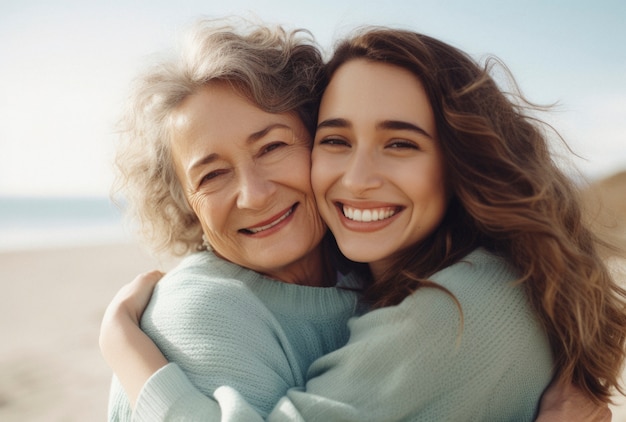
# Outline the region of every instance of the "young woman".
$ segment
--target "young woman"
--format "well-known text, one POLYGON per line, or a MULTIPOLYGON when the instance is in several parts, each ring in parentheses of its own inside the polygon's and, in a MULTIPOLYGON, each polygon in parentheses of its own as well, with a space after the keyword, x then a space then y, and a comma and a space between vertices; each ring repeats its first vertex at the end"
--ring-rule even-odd
MULTIPOLYGON (((546 137, 524 101, 505 96, 486 71, 460 51, 435 39, 411 32, 376 28, 364 31, 340 45, 328 66, 328 84, 322 99, 314 145, 312 179, 319 208, 346 258, 370 264, 362 276, 369 280, 362 297, 375 309, 349 323, 350 337, 347 345, 317 360, 309 369, 306 389, 290 389, 270 413, 269 420, 533 420, 541 393, 552 378, 576 385, 595 403, 607 403, 618 379, 623 360, 626 323, 624 293, 610 277, 595 249, 593 236, 583 223, 575 189, 550 158, 546 137)), ((213 399, 203 396, 173 365, 167 365, 150 377, 141 394, 147 406, 176 408, 174 415, 193 419, 254 420, 255 412, 242 395, 228 384, 215 390, 213 399)))

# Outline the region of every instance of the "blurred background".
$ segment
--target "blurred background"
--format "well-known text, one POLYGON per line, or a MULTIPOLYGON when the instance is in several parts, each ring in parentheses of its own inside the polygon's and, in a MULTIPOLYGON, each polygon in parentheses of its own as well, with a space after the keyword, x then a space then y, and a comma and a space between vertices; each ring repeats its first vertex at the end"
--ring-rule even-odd
MULTIPOLYGON (((573 175, 582 185, 593 214, 598 215, 607 238, 626 244, 626 31, 626 3, 620 0, 578 1, 567 0, 511 2, 484 0, 317 1, 309 3, 280 0, 231 0, 222 2, 191 0, 82 1, 0 0, 0 288, 0 420, 105 420, 109 371, 97 352, 97 329, 103 310, 115 291, 139 272, 158 267, 166 270, 171 263, 150 256, 121 222, 120 213, 108 200, 116 137, 113 129, 132 78, 154 54, 172 48, 184 27, 199 17, 217 17, 233 14, 309 29, 329 52, 335 40, 361 24, 377 24, 411 29, 442 39, 479 59, 493 53, 507 64, 530 101, 556 106, 542 117, 557 128, 577 156, 570 160, 581 172, 573 175)), ((623 262, 617 256, 609 258, 619 272, 623 262)), ((626 420, 618 407, 613 420, 626 420)))

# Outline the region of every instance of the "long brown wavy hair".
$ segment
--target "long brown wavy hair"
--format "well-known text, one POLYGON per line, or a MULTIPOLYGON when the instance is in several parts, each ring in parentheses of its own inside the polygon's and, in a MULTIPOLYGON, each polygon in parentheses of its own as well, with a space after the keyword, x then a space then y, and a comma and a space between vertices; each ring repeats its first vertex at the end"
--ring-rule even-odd
POLYGON ((419 287, 434 285, 427 279, 434 273, 458 261, 476 247, 484 247, 507 258, 521 273, 520 280, 549 337, 556 362, 557 375, 562 381, 573 382, 597 402, 608 403, 614 387, 620 391, 619 378, 625 354, 626 322, 626 292, 612 278, 597 250, 598 240, 585 224, 576 186, 556 164, 549 150, 548 134, 553 133, 559 139, 558 133, 535 116, 542 108, 528 102, 522 95, 506 67, 493 57, 482 66, 458 49, 428 36, 404 30, 370 27, 361 30, 338 46, 327 66, 326 83, 340 66, 353 59, 362 59, 394 65, 409 70, 423 83, 434 112, 437 131, 446 164, 447 180, 453 196, 442 224, 426 241, 397 255, 393 270, 370 283, 363 295, 376 307, 397 304, 419 287), (512 94, 502 91, 491 76, 496 64, 513 86, 512 94))

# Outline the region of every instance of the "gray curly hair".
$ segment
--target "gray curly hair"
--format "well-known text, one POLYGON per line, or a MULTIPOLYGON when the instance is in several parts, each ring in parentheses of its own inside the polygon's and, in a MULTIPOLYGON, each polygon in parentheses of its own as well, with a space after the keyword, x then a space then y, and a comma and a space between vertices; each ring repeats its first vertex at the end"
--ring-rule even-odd
POLYGON ((126 109, 119 123, 120 141, 115 160, 116 176, 112 192, 115 201, 125 203, 126 216, 139 223, 139 232, 153 251, 180 255, 202 248, 202 229, 197 217, 189 205, 174 170, 170 147, 170 115, 190 95, 212 81, 226 81, 264 111, 273 113, 296 112, 312 135, 314 131, 321 88, 323 62, 320 50, 309 32, 301 29, 289 31, 280 26, 271 27, 241 19, 230 18, 219 20, 201 20, 192 25, 183 41, 178 56, 160 61, 135 80, 126 109))

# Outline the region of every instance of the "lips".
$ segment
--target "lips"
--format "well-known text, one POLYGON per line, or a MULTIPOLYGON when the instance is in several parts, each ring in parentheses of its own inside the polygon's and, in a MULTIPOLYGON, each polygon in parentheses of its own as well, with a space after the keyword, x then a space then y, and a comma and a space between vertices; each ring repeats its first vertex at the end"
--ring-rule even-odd
POLYGON ((299 204, 295 204, 289 208, 285 211, 258 225, 257 226, 240 229, 239 231, 246 234, 257 234, 263 232, 272 228, 276 226, 291 216, 299 204))

